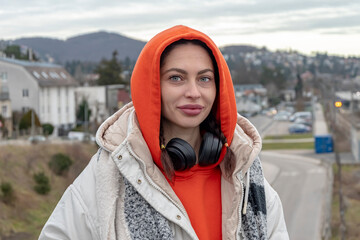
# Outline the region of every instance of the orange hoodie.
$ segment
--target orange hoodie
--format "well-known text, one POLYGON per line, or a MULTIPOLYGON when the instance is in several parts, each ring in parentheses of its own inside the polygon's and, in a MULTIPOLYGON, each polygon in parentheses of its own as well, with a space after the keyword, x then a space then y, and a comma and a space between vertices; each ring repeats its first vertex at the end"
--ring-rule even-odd
MULTIPOLYGON (((154 162, 162 170, 161 158, 160 160, 161 152, 159 138, 161 111, 160 70, 160 57, 165 48, 172 43, 181 39, 197 39, 203 41, 211 50, 216 60, 219 72, 219 87, 215 105, 217 107, 215 115, 229 144, 231 143, 237 119, 237 112, 232 80, 225 60, 220 51, 212 40, 206 35, 193 29, 183 26, 176 26, 158 34, 147 43, 141 53, 138 59, 133 72, 131 80, 131 90, 132 98, 141 131, 152 155, 154 162)), ((225 146, 218 162, 213 165, 205 167, 200 167, 197 165, 187 171, 175 173, 174 181, 170 183, 172 187, 184 206, 188 214, 195 231, 200 239, 221 239, 221 173, 218 165, 221 161, 225 153, 225 146)))

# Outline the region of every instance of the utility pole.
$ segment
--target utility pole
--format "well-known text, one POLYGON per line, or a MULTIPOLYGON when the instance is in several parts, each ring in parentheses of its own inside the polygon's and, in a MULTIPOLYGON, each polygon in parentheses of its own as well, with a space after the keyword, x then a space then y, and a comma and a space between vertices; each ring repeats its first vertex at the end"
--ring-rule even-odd
POLYGON ((31 113, 31 136, 34 136, 34 129, 35 131, 34 126, 34 121, 35 123, 34 115, 34 111, 32 108, 31 113))

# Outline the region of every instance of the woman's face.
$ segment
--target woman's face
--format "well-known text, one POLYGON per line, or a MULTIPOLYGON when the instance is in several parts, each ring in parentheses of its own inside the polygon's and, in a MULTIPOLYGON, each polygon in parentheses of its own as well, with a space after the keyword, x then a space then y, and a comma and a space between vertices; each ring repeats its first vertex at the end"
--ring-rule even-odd
POLYGON ((200 46, 192 44, 181 44, 172 49, 165 58, 160 70, 162 110, 162 116, 170 126, 184 128, 193 128, 198 127, 203 120, 207 117, 211 110, 216 96, 216 87, 213 63, 207 51, 200 46))

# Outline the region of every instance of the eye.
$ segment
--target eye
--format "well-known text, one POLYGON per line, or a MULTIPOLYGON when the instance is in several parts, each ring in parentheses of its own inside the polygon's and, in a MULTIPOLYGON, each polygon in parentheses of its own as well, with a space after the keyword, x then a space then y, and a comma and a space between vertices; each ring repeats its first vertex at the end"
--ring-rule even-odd
POLYGON ((172 81, 177 82, 181 81, 181 77, 176 75, 172 76, 171 76, 168 78, 172 81))
POLYGON ((212 81, 211 80, 211 78, 209 77, 202 77, 198 80, 201 82, 205 82, 204 83, 212 81))

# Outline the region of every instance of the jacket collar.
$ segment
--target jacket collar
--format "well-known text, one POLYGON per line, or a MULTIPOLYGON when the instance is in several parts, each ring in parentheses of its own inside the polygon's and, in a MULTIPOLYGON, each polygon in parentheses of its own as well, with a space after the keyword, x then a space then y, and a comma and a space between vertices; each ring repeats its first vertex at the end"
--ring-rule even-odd
MULTIPOLYGON (((151 154, 142 135, 132 102, 130 102, 105 121, 99 128, 96 135, 96 140, 99 146, 110 152, 112 152, 126 139, 137 156, 144 161, 147 168, 146 168, 151 178, 157 167, 152 159, 151 154)), ((244 175, 260 152, 262 145, 261 137, 256 129, 249 120, 239 115, 238 117, 234 135, 233 140, 230 146, 236 157, 236 164, 234 173, 241 171, 244 175)), ((223 173, 224 165, 220 164, 223 173)))

